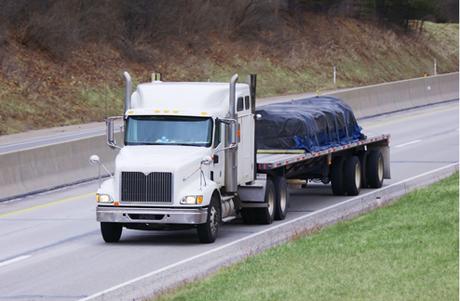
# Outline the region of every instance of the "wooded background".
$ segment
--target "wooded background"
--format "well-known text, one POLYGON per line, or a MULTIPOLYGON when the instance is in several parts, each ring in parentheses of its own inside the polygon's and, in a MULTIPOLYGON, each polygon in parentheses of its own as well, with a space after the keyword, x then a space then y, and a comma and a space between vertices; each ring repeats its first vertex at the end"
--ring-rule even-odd
POLYGON ((394 26, 406 30, 420 30, 424 20, 439 22, 458 22, 458 10, 459 4, 457 0, 442 0, 438 1, 424 0, 154 0, 65 0, 3 0, 0 4, 0 47, 8 42, 8 34, 24 45, 48 52, 57 59, 65 59, 68 53, 85 42, 99 42, 108 43, 122 50, 126 56, 135 58, 140 55, 132 51, 132 45, 139 44, 162 45, 167 39, 176 38, 195 45, 206 42, 206 35, 223 35, 228 38, 243 39, 260 38, 259 32, 278 32, 285 26, 294 27, 305 22, 309 15, 304 12, 313 12, 330 16, 339 16, 357 18, 377 22, 383 26, 394 26))

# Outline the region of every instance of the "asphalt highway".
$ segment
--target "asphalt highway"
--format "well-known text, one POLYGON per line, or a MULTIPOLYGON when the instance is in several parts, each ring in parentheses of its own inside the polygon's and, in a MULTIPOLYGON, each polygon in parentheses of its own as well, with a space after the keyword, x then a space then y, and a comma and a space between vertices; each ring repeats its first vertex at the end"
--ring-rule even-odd
MULTIPOLYGON (((90 183, 0 204, 0 300, 76 300, 96 293, 156 270, 283 222, 276 222, 269 226, 243 225, 239 220, 223 225, 217 243, 205 245, 199 244, 194 230, 149 232, 145 231, 124 230, 121 242, 117 244, 105 244, 100 236, 98 224, 95 220, 95 192, 99 183, 90 183)), ((459 144, 459 129, 458 102, 446 103, 363 120, 359 122, 367 135, 387 133, 391 134, 391 156, 392 180, 386 180, 385 186, 434 169, 458 162, 459 144)), ((287 220, 295 218, 336 203, 342 202, 350 198, 332 196, 328 185, 312 184, 306 189, 291 189, 291 204, 287 220)))

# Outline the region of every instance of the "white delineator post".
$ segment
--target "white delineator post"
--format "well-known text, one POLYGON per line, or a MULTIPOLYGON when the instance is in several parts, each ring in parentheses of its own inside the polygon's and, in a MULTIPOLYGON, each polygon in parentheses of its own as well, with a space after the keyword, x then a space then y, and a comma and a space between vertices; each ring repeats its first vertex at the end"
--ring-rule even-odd
POLYGON ((437 73, 437 62, 436 58, 434 58, 433 63, 433 75, 435 75, 436 77, 437 73))
POLYGON ((337 69, 335 64, 333 67, 333 83, 334 87, 336 87, 337 73, 337 69))

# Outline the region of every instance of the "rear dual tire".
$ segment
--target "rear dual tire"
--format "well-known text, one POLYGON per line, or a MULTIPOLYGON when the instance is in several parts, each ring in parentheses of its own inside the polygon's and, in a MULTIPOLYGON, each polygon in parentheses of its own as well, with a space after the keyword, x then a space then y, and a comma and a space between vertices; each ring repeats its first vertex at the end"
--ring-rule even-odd
POLYGON ((378 188, 382 188, 384 177, 384 159, 380 150, 373 150, 366 153, 364 153, 359 156, 339 157, 334 158, 330 173, 332 190, 334 195, 345 195, 354 196, 359 194, 361 187, 378 188))
POLYGON ((373 188, 381 188, 383 184, 384 176, 384 161, 383 156, 381 152, 377 150, 372 150, 367 157, 366 172, 366 180, 368 187, 373 188))
POLYGON ((332 163, 331 170, 331 185, 332 191, 334 195, 340 196, 345 194, 343 170, 344 162, 345 161, 343 157, 335 157, 332 163))
POLYGON ((355 156, 347 158, 345 162, 344 167, 344 189, 347 195, 351 196, 355 196, 360 193, 361 185, 361 164, 359 158, 355 156))
POLYGON ((277 176, 279 177, 275 177, 274 181, 276 197, 275 209, 274 216, 275 220, 284 220, 287 214, 287 212, 289 205, 289 197, 288 186, 286 178, 282 176, 277 176))
POLYGON ((262 208, 242 208, 241 213, 244 223, 249 224, 271 224, 275 218, 276 198, 276 192, 274 183, 271 179, 267 179, 265 195, 264 199, 267 206, 262 208))
POLYGON ((334 196, 335 195, 343 196, 344 195, 354 196, 359 194, 361 187, 361 181, 362 177, 361 172, 361 164, 359 158, 355 156, 349 157, 338 157, 334 159, 331 169, 331 185, 334 196))

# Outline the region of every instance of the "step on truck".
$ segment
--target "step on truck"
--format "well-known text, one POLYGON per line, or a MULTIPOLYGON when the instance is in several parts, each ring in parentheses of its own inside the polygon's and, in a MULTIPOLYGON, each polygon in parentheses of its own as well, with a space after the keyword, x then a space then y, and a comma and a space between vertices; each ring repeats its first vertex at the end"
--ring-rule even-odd
MULTIPOLYGON (((326 184, 330 183, 334 195, 358 195, 362 187, 371 188, 381 188, 384 179, 390 177, 389 160, 389 135, 368 137, 349 143, 310 152, 299 150, 257 150, 255 140, 256 121, 262 117, 256 114, 256 75, 250 75, 245 83, 238 83, 238 75, 234 74, 229 83, 195 82, 163 82, 154 78, 151 82, 139 84, 133 93, 131 76, 125 71, 124 76, 126 84, 123 116, 106 118, 108 146, 120 152, 116 155, 114 172, 100 186, 96 194, 97 205, 96 214, 104 241, 110 243, 119 242, 123 228, 145 230, 196 228, 200 243, 211 243, 215 241, 221 223, 240 217, 248 224, 268 224, 286 217, 289 205, 288 179, 319 180, 326 184), (123 146, 117 145, 114 130, 117 119, 122 121, 123 146)), ((104 166, 96 154, 90 157, 90 163, 104 166)))

